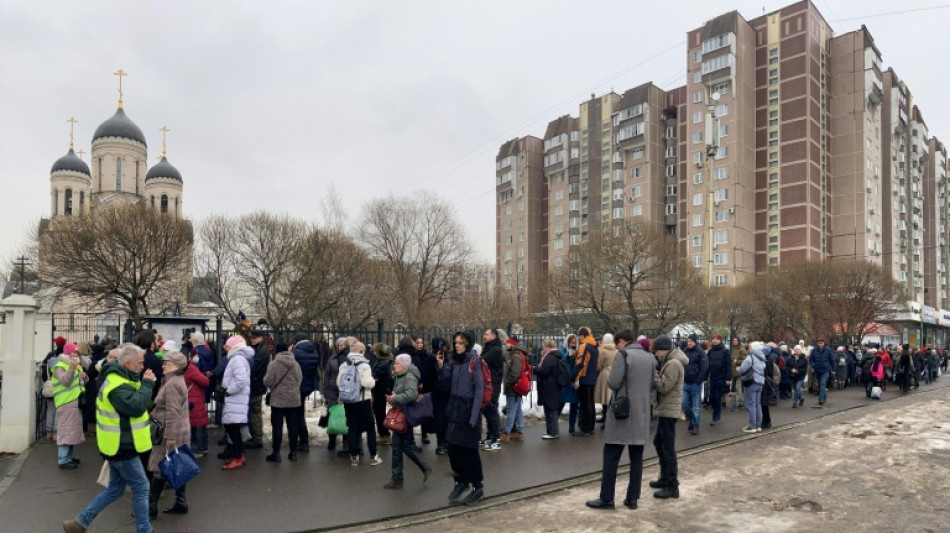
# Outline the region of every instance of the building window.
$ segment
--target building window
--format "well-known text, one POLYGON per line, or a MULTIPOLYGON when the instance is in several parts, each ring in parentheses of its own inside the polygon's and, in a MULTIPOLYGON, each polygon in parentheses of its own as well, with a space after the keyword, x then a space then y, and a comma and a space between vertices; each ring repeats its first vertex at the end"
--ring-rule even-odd
POLYGON ((702 235, 694 235, 692 238, 692 246, 694 247, 698 247, 702 246, 702 235))
POLYGON ((716 180, 723 180, 729 178, 729 173, 728 168, 722 167, 715 170, 715 176, 716 180))
POLYGON ((701 267, 702 263, 702 259, 701 256, 693 256, 693 265, 696 269, 697 268, 701 267))
POLYGON ((644 155, 644 148, 642 147, 633 148, 630 152, 631 159, 639 159, 643 157, 644 155))
POLYGON ((703 132, 701 131, 695 131, 693 135, 693 143, 699 143, 703 142, 703 132))
POLYGON ((666 170, 666 176, 669 177, 674 177, 676 174, 676 165, 667 165, 666 170))
POLYGON ((728 265, 728 253, 714 253, 714 265, 721 266, 728 265))
POLYGON ((677 205, 674 203, 670 204, 666 204, 666 215, 675 215, 677 212, 677 205))
POLYGON ((562 200, 564 197, 564 190, 562 189, 558 189, 560 190, 555 191, 555 200, 562 200))
POLYGON ((728 221, 728 210, 720 210, 715 213, 715 222, 724 222, 728 221))
POLYGON ((667 185, 666 188, 666 195, 671 196, 675 196, 677 193, 677 185, 667 185))
POLYGON ((727 275, 723 274, 717 274, 714 278, 714 284, 717 286, 726 286, 727 284, 727 275))
POLYGON ((703 224, 703 215, 701 214, 694 214, 693 217, 693 224, 691 224, 695 227, 702 226, 703 224))
POLYGON ((631 197, 635 199, 641 196, 642 196, 642 186, 635 186, 631 188, 631 197))
POLYGON ((624 215, 624 208, 620 207, 618 207, 613 209, 613 218, 616 219, 622 219, 624 215))
POLYGON ((694 173, 693 178, 693 182, 696 186, 703 183, 703 178, 702 173, 694 173))
POLYGON ((506 205, 505 208, 505 214, 507 215, 511 215, 512 213, 511 205, 506 205))
POLYGON ((122 162, 121 158, 117 157, 116 160, 116 176, 115 174, 116 179, 115 190, 120 192, 121 188, 122 162))
POLYGON ((168 211, 168 196, 163 194, 164 195, 161 195, 160 203, 161 201, 160 209, 161 213, 167 213, 168 211))
POLYGON ((631 217, 638 217, 642 216, 643 212, 643 206, 641 205, 635 205, 631 207, 630 211, 631 217))
POLYGON ((693 103, 699 103, 703 101, 703 92, 701 91, 695 91, 693 94, 693 103))
POLYGON ((693 123, 696 124, 700 123, 703 119, 703 115, 702 111, 695 111, 693 114, 693 123))
POLYGON ((693 195, 692 204, 693 206, 703 205, 703 193, 697 193, 693 195))
POLYGON ((717 231, 714 235, 714 244, 723 244, 728 243, 728 231, 717 231))
POLYGON ((728 189, 726 188, 715 189, 714 196, 714 202, 720 202, 724 200, 728 199, 728 189))
POLYGON ((634 178, 638 178, 642 177, 642 167, 637 166, 632 169, 631 170, 631 177, 634 178))
POLYGON ((64 215, 68 216, 72 215, 72 199, 73 193, 71 188, 67 188, 65 191, 64 200, 64 215))

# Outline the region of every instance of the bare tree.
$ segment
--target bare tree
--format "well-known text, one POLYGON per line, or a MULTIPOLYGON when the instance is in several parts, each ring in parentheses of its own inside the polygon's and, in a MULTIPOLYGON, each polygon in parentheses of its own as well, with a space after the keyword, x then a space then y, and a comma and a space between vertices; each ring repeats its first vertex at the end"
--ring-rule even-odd
POLYGON ((41 284, 97 305, 115 306, 127 312, 137 327, 141 327, 143 317, 184 297, 191 279, 192 229, 190 223, 138 204, 100 207, 90 214, 53 220, 39 238, 40 273, 41 284))
POLYGON ((406 321, 412 326, 417 322, 420 312, 424 307, 441 303, 462 282, 455 269, 470 257, 470 246, 456 217, 446 201, 431 193, 419 192, 406 197, 391 197, 371 201, 366 205, 358 234, 361 243, 376 257, 382 260, 390 270, 399 304, 406 321))

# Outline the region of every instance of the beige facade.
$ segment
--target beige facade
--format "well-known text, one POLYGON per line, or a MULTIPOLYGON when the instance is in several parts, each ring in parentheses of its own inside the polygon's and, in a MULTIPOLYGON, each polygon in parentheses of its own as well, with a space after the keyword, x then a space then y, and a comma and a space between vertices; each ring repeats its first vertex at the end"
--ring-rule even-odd
MULTIPOLYGON (((891 69, 884 70, 880 52, 866 27, 837 36, 812 1, 803 0, 747 21, 737 11, 724 14, 687 33, 686 85, 666 91, 647 83, 617 94, 613 92, 581 102, 577 119, 566 115, 550 123, 544 137, 540 212, 510 216, 501 212, 515 194, 499 180, 499 279, 530 284, 532 271, 547 273, 568 263, 572 247, 584 242, 590 233, 633 221, 665 227, 677 236, 683 258, 702 271, 710 285, 735 285, 776 265, 815 260, 866 260, 879 265, 905 286, 911 299, 942 308, 950 307, 947 269, 950 264, 946 233, 950 220, 946 149, 931 136, 908 88, 891 69), (524 237, 539 242, 540 257, 530 256, 537 266, 525 266, 529 280, 510 278, 514 270, 504 268, 505 254, 516 251, 507 226, 522 218, 543 228, 524 237)), ((497 163, 512 154, 512 141, 502 146, 497 163)), ((499 166, 496 181, 505 172, 499 166)))

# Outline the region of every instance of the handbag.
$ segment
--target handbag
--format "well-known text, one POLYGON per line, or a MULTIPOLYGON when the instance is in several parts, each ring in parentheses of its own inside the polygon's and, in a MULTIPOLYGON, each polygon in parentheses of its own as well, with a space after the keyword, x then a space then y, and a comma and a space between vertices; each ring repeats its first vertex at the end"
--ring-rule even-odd
POLYGON ((177 448, 171 453, 166 453, 165 458, 160 461, 159 468, 163 476, 175 490, 179 490, 192 479, 199 474, 201 470, 197 463, 193 453, 188 446, 183 444, 177 448))
POLYGON ((151 443, 154 445, 159 445, 163 444, 164 440, 164 433, 165 425, 156 418, 152 417, 150 420, 150 425, 151 443))
POLYGON ((397 434, 404 434, 408 432, 408 424, 404 413, 402 409, 397 407, 392 407, 387 413, 384 422, 384 427, 397 434))
POLYGON ((100 471, 97 481, 98 484, 104 487, 108 487, 110 483, 110 464, 108 460, 105 460, 100 471))
POLYGON ((42 386, 41 393, 42 397, 47 398, 53 398, 53 394, 52 389, 53 388, 51 380, 47 379, 42 386))
POLYGON ((226 391, 223 387, 219 386, 215 388, 215 389, 212 395, 213 399, 216 403, 224 403, 226 395, 226 391))
POLYGON ((411 426, 419 426, 424 422, 433 418, 433 406, 431 393, 424 393, 417 398, 414 402, 402 406, 403 413, 407 424, 411 426))
POLYGON ((627 375, 628 370, 627 353, 624 349, 623 353, 624 369, 624 376, 623 380, 624 390, 624 396, 618 398, 616 392, 614 392, 614 396, 610 403, 610 409, 616 419, 621 420, 629 418, 630 412, 630 405, 627 375))
POLYGON ((327 409, 329 413, 328 418, 327 433, 330 435, 346 435, 348 432, 347 421, 343 405, 339 404, 334 404, 327 409))

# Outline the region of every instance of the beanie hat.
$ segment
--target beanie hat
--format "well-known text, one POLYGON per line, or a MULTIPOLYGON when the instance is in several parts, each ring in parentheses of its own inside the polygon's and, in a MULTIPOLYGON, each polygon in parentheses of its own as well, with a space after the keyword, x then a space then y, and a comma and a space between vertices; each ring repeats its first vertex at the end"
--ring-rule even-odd
POLYGON ((695 333, 691 333, 687 338, 689 339, 687 340, 691 340, 695 343, 698 343, 698 335, 695 333))
POLYGON ((64 347, 67 342, 67 341, 64 337, 60 336, 59 336, 55 338, 54 342, 57 347, 64 347))
POLYGON ((275 349, 276 353, 278 353, 287 352, 289 348, 288 344, 284 342, 279 342, 275 344, 275 349))
POLYGON ((605 333, 602 338, 602 342, 605 344, 614 344, 615 341, 613 335, 609 333, 605 333))
POLYGON ((71 355, 79 350, 76 344, 72 342, 66 342, 63 351, 63 353, 67 355, 71 355))
POLYGON ((235 349, 245 347, 246 343, 243 337, 239 335, 235 335, 228 338, 224 345, 225 349, 229 352, 235 349))
POLYGON ((649 339, 645 337, 643 337, 636 342, 642 347, 644 351, 650 351, 650 343, 651 343, 649 339))
POLYGON ((518 341, 516 337, 509 337, 505 342, 507 345, 514 346, 518 345, 518 341))
POLYGON ((406 353, 403 353, 396 356, 395 361, 404 367, 408 368, 412 364, 412 360, 410 355, 406 353))
POLYGON ((162 346, 162 351, 167 354, 168 353, 173 351, 177 351, 178 349, 175 342, 172 340, 167 340, 162 346))
POLYGON ((671 338, 665 335, 660 335, 654 339, 653 344, 653 348, 658 351, 663 350, 673 350, 673 343, 671 338))

